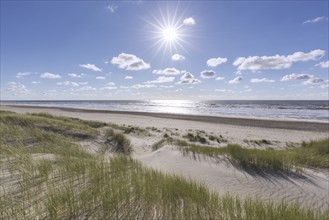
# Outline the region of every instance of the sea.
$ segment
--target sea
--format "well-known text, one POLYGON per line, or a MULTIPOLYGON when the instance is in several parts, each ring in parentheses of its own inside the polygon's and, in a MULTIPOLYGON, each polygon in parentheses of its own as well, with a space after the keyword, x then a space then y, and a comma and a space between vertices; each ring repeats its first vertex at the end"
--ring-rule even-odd
POLYGON ((231 117, 256 118, 279 119, 318 121, 329 122, 329 100, 323 100, 252 100, 208 100, 204 101, 186 100, 68 100, 45 100, 41 101, 0 101, 0 104, 13 105, 39 106, 50 107, 71 108, 101 110, 124 111, 166 113, 216 116, 231 117))

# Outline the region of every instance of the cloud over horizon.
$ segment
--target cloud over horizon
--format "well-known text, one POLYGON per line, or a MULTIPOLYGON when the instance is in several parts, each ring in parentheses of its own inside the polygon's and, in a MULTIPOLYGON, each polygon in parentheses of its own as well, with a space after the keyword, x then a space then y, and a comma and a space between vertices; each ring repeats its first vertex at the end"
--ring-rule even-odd
POLYGON ((148 81, 145 82, 145 84, 161 83, 173 82, 175 79, 175 77, 169 77, 163 76, 159 76, 156 80, 148 81))
POLYGON ((51 79, 56 79, 63 78, 58 74, 47 72, 40 74, 41 79, 42 78, 51 79))
POLYGON ((181 73, 180 71, 175 68, 167 68, 163 70, 158 69, 160 70, 158 70, 156 69, 152 71, 153 74, 164 75, 180 75, 181 73))
POLYGON ((255 79, 251 79, 250 82, 253 83, 271 83, 275 82, 275 80, 264 78, 259 79, 257 78, 253 78, 255 79))
POLYGON ((113 57, 111 61, 112 64, 118 66, 118 68, 122 69, 135 71, 148 69, 150 68, 150 64, 149 63, 145 63, 144 60, 132 54, 120 53, 117 57, 113 57))
POLYGON ((181 77, 179 82, 176 83, 179 84, 194 84, 201 83, 201 81, 195 78, 194 75, 189 72, 185 71, 182 71, 183 75, 181 77))
POLYGON ((239 57, 234 61, 233 66, 237 66, 238 70, 251 70, 253 71, 258 70, 277 69, 275 70, 282 69, 286 69, 291 67, 294 62, 314 60, 315 60, 323 56, 324 56, 325 52, 324 50, 317 49, 307 53, 301 52, 296 52, 290 55, 286 56, 282 55, 266 56, 255 56, 243 57, 239 57))

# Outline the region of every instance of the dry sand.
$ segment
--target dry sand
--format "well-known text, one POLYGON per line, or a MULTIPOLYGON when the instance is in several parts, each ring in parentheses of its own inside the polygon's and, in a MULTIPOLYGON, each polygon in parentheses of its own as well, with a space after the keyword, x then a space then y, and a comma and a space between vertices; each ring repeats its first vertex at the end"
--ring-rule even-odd
MULTIPOLYGON (((203 131, 209 134, 222 135, 230 143, 236 143, 246 147, 254 147, 263 148, 267 147, 282 148, 289 146, 296 146, 303 141, 316 140, 328 137, 329 123, 304 122, 272 120, 262 120, 197 116, 177 115, 149 113, 139 113, 81 110, 58 108, 1 106, 1 110, 7 110, 20 113, 37 112, 45 112, 56 115, 80 118, 87 120, 94 120, 136 126, 143 128, 156 128, 150 129, 152 136, 129 134, 128 137, 131 141, 134 149, 133 157, 145 165, 169 173, 184 176, 194 181, 203 183, 209 188, 222 194, 229 193, 233 195, 256 197, 263 200, 298 202, 305 206, 325 210, 329 209, 329 171, 305 169, 302 175, 285 174, 285 175, 266 173, 261 174, 249 172, 236 168, 225 159, 195 158, 185 156, 173 146, 167 145, 155 151, 151 151, 152 144, 161 139, 165 132, 180 136, 190 132, 203 131), (256 144, 252 141, 263 140, 269 140, 272 144, 256 144)), ((89 146, 88 151, 97 152, 97 144, 89 146)))

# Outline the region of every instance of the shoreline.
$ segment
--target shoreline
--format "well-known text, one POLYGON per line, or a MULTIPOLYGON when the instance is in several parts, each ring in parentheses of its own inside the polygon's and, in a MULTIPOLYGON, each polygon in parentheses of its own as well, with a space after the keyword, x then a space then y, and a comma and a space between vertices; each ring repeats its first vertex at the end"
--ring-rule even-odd
POLYGON ((0 110, 3 110, 3 108, 12 108, 42 110, 57 110, 67 112, 87 113, 96 114, 101 113, 103 114, 120 115, 143 116, 156 118, 189 121, 202 122, 216 124, 234 125, 238 126, 251 127, 265 128, 280 129, 302 131, 329 132, 329 122, 306 121, 302 121, 285 119, 274 119, 254 118, 232 117, 215 116, 199 115, 191 115, 181 114, 165 113, 145 112, 123 111, 104 110, 88 109, 83 109, 64 107, 31 106, 23 105, 0 105, 0 110))

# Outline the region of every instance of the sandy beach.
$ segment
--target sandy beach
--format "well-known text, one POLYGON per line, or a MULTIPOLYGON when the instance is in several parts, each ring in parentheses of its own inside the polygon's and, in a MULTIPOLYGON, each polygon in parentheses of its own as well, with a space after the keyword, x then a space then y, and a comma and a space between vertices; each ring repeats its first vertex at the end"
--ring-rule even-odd
MULTIPOLYGON (((329 172, 323 170, 305 169, 301 175, 295 175, 291 174, 281 175, 273 173, 261 174, 246 171, 235 167, 224 158, 213 158, 185 156, 173 145, 167 144, 156 151, 152 151, 152 145, 163 137, 167 133, 179 137, 191 132, 200 132, 223 137, 225 142, 218 144, 210 142, 210 144, 218 147, 230 144, 237 144, 249 148, 269 148, 280 149, 297 147, 303 141, 317 140, 328 138, 329 123, 297 121, 251 119, 241 118, 227 118, 204 116, 195 116, 168 114, 131 112, 115 112, 58 108, 15 106, 1 106, 1 110, 5 110, 20 113, 29 113, 44 112, 55 115, 79 118, 86 120, 94 120, 122 125, 138 126, 149 131, 149 135, 127 134, 132 144, 133 150, 132 157, 147 166, 164 172, 183 176, 194 181, 203 183, 210 189, 223 194, 237 195, 243 198, 249 196, 263 200, 298 202, 305 206, 327 211, 329 204, 328 192, 329 188, 329 172), (267 140, 264 144, 261 140, 267 140)), ((83 147, 92 152, 98 147, 96 143, 81 143, 83 147)))

